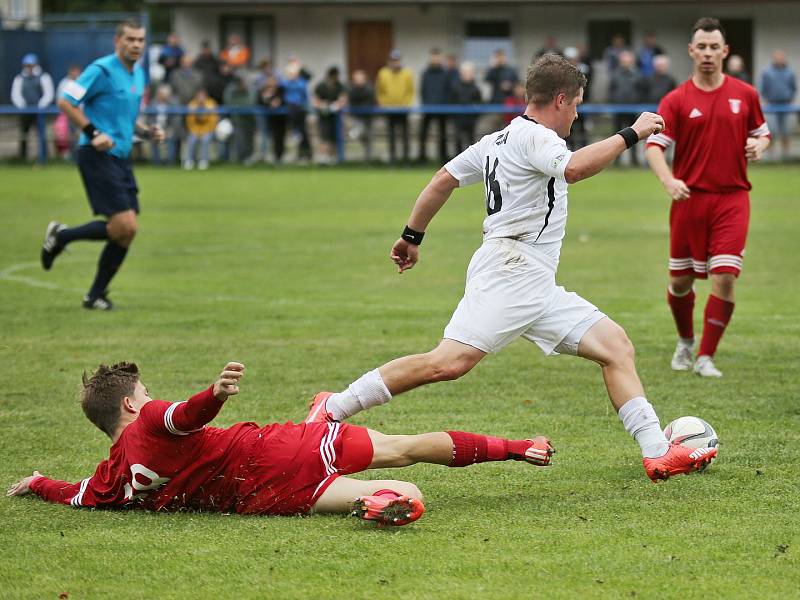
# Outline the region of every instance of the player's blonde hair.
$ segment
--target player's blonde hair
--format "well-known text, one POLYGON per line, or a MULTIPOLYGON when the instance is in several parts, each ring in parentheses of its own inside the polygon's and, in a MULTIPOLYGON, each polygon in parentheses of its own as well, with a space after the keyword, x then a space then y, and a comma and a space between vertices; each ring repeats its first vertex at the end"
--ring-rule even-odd
POLYGON ((537 106, 542 106, 548 104, 562 93, 570 100, 578 95, 581 88, 585 88, 587 82, 585 76, 577 67, 561 56, 552 54, 545 54, 530 65, 527 72, 526 85, 526 101, 537 106))
POLYGON ((121 407, 120 402, 126 396, 131 396, 139 379, 139 369, 135 363, 122 362, 109 366, 101 364, 90 377, 85 371, 82 376, 81 406, 86 417, 103 432, 112 437, 119 423, 121 407))

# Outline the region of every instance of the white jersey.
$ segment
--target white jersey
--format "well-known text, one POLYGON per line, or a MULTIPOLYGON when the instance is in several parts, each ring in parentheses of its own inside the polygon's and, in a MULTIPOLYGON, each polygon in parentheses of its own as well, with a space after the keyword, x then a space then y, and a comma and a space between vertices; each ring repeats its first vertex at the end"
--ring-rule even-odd
POLYGON ((487 135, 445 165, 445 169, 464 186, 483 181, 485 190, 487 216, 483 224, 484 240, 500 238, 513 238, 530 244, 546 254, 557 264, 567 221, 567 184, 564 178, 565 168, 572 154, 556 132, 523 115, 516 118, 503 130, 487 135))

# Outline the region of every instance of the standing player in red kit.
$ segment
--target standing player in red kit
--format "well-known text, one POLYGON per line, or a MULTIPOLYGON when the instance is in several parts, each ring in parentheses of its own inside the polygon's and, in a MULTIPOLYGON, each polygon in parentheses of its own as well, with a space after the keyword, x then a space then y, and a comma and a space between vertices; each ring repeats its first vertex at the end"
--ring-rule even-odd
POLYGON ((723 374, 714 366, 713 357, 734 310, 734 284, 741 270, 749 221, 749 183, 746 172, 747 161, 759 160, 770 142, 769 130, 761 110, 757 91, 749 85, 723 73, 723 61, 729 53, 724 30, 717 19, 701 18, 695 23, 688 51, 695 64, 692 77, 663 98, 658 109, 666 124, 664 131, 649 137, 646 152, 647 161, 673 201, 670 216, 670 246, 668 302, 676 322, 679 338, 671 364, 673 370, 691 370, 704 377, 719 377, 723 374), (696 360, 694 354, 693 312, 695 299, 693 284, 696 278, 706 279, 710 274, 711 292, 705 307, 703 333, 696 360), (675 149, 672 171, 665 160, 664 151, 674 143, 675 149))
POLYGON ((547 438, 513 440, 456 431, 408 435, 388 435, 342 423, 271 424, 261 427, 249 421, 223 429, 205 426, 216 416, 229 396, 237 394, 245 366, 231 361, 213 385, 184 402, 172 403, 151 399, 133 362, 101 367, 89 378, 83 378, 82 408, 88 419, 113 440, 109 458, 101 462, 91 476, 75 484, 46 478, 36 471, 10 487, 8 496, 33 493, 48 501, 80 507, 115 508, 142 508, 156 511, 189 509, 250 514, 348 513, 386 525, 403 525, 418 519, 424 511, 419 489, 413 483, 391 480, 362 481, 340 476, 374 468, 400 467, 422 462, 461 467, 479 462, 517 460, 546 467, 554 451, 547 438))

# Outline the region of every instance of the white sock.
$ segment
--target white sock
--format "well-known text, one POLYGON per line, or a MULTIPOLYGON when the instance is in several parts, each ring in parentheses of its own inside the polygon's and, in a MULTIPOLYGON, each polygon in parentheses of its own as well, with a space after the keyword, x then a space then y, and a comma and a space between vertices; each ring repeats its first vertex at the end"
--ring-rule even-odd
POLYGON ((656 458, 665 454, 669 448, 669 443, 662 431, 658 417, 654 409, 647 399, 640 396, 630 400, 620 408, 618 415, 628 433, 639 443, 643 458, 656 458))
POLYGON ((392 397, 377 368, 363 375, 347 387, 348 389, 329 397, 326 403, 326 410, 332 414, 334 419, 341 421, 363 410, 387 403, 392 397))

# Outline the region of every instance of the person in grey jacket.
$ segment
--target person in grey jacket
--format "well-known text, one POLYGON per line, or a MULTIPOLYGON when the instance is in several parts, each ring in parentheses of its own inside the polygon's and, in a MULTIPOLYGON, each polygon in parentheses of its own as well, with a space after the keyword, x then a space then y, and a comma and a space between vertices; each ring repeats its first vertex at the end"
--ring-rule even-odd
MULTIPOLYGON (((234 129, 233 138, 236 157, 238 161, 250 166, 254 161, 253 152, 256 123, 254 114, 235 113, 230 116, 234 129)), ((247 84, 243 76, 236 75, 226 87, 223 94, 224 102, 226 106, 242 109, 251 108, 256 102, 256 94, 247 84)))
POLYGON ((645 81, 646 93, 644 100, 649 103, 654 104, 658 104, 664 96, 675 88, 677 84, 674 78, 670 73, 670 59, 666 54, 655 55, 653 62, 653 74, 648 77, 645 81))
MULTIPOLYGON (((625 50, 618 55, 618 66, 611 75, 609 87, 609 101, 614 104, 636 104, 643 101, 644 81, 635 66, 635 57, 632 52, 625 50)), ((638 116, 636 112, 629 113, 614 113, 614 126, 616 130, 621 130, 632 125, 638 116)), ((630 154, 632 164, 639 165, 637 154, 634 149, 630 154)))
MULTIPOLYGON (((784 107, 791 104, 796 94, 797 88, 795 73, 787 65, 785 52, 777 48, 772 55, 772 62, 762 74, 760 84, 760 92, 762 96, 768 103, 768 109, 772 107, 784 107)), ((790 113, 784 112, 768 114, 768 118, 770 131, 774 137, 780 139, 781 159, 788 158, 791 129, 790 124, 790 113)))
MULTIPOLYGON (((447 104, 449 99, 449 85, 450 75, 443 65, 443 56, 439 49, 435 48, 430 51, 429 64, 421 76, 420 97, 422 105, 438 105, 447 104)), ((439 160, 442 165, 449 160, 447 137, 447 115, 443 113, 423 113, 419 136, 419 162, 427 162, 426 149, 429 128, 432 122, 436 121, 438 132, 438 140, 439 160)))
POLYGON ((193 59, 190 55, 184 54, 180 60, 179 67, 173 70, 170 74, 167 80, 179 104, 185 106, 193 99, 197 92, 203 85, 203 76, 201 72, 193 67, 193 59))
MULTIPOLYGON (((463 62, 459 68, 460 75, 459 80, 455 83, 450 91, 449 103, 461 105, 479 105, 482 101, 481 92, 475 81, 475 65, 470 62, 463 62)), ((461 113, 454 116, 456 135, 456 153, 461 153, 474 141, 476 123, 479 115, 461 113)))
MULTIPOLYGON (((37 54, 29 53, 22 58, 22 70, 13 80, 11 91, 11 99, 14 105, 20 109, 30 108, 35 109, 48 107, 54 100, 54 88, 51 76, 41 69, 37 54)), ((44 138, 45 119, 39 119, 37 114, 27 113, 20 115, 19 159, 27 161, 27 137, 31 126, 37 123, 41 137, 44 138)))
POLYGON ((146 121, 150 126, 159 126, 164 133, 164 140, 150 140, 151 148, 151 158, 153 163, 159 165, 174 165, 179 155, 179 143, 183 128, 182 124, 183 118, 181 114, 177 112, 179 106, 172 94, 172 90, 170 84, 162 84, 156 89, 156 93, 149 107, 153 111, 148 113, 146 121), (162 154, 162 149, 166 149, 166 158, 162 154))

